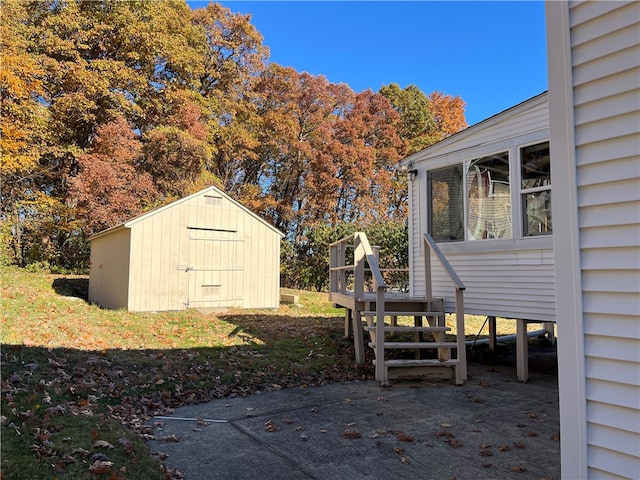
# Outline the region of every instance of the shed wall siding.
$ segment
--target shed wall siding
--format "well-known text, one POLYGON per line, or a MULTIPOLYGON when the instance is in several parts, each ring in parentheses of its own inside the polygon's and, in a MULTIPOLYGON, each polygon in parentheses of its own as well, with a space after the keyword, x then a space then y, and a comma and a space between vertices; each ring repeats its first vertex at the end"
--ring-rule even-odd
MULTIPOLYGON (((573 144, 565 144, 559 136, 557 141, 570 155, 575 150, 576 212, 568 212, 578 218, 577 237, 581 301, 576 312, 582 328, 584 356, 584 394, 586 402, 586 418, 566 419, 562 426, 562 438, 582 430, 581 420, 585 422, 586 433, 577 437, 577 441, 586 443, 585 459, 571 455, 563 442, 563 476, 586 469, 589 478, 640 478, 640 222, 640 82, 640 7, 637 2, 571 2, 567 13, 568 31, 564 38, 570 49, 570 76, 562 78, 550 70, 550 89, 565 90, 566 110, 558 112, 559 124, 563 116, 574 119, 573 144)), ((561 419, 564 403, 575 403, 577 390, 564 390, 561 382, 561 419)), ((567 252, 563 248, 556 251, 559 270, 572 267, 565 262, 567 252)), ((560 14, 564 6, 552 5, 547 18, 560 14)), ((550 62, 560 60, 551 53, 550 62)), ((572 209, 569 201, 561 207, 572 209)), ((561 380, 565 366, 560 365, 561 380)), ((559 339, 559 349, 564 347, 559 339)))
POLYGON ((90 276, 89 287, 89 301, 113 309, 128 308, 128 286, 129 264, 130 257, 129 252, 129 229, 120 229, 108 235, 95 239, 91 244, 90 276))
POLYGON ((277 308, 279 303, 279 233, 226 197, 209 190, 167 208, 162 209, 138 222, 131 222, 131 242, 130 311, 151 311, 178 310, 186 308, 277 308))

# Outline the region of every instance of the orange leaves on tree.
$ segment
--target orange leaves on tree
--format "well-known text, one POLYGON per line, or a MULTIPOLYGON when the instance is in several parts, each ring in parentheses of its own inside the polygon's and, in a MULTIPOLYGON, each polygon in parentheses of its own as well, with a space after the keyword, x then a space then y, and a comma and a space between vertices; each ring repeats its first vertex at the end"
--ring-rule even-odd
POLYGON ((149 175, 137 172, 134 165, 140 154, 141 144, 124 119, 121 117, 100 129, 93 148, 79 158, 80 173, 69 180, 71 197, 85 223, 85 227, 88 233, 93 233, 116 224, 142 212, 145 206, 153 202, 157 196, 157 191, 149 175))

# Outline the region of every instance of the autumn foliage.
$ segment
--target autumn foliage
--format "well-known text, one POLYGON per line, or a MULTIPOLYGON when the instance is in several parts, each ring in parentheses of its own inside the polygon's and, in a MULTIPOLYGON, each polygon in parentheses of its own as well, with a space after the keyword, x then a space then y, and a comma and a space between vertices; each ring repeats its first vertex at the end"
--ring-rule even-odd
POLYGON ((466 127, 463 100, 437 91, 427 96, 415 86, 384 85, 379 92, 354 92, 348 85, 331 83, 327 79, 268 62, 269 53, 249 15, 238 14, 216 3, 192 11, 183 0, 118 2, 108 1, 6 1, 1 4, 0 29, 1 196, 0 227, 2 262, 23 265, 41 263, 55 269, 81 269, 88 263, 87 237, 142 212, 215 183, 283 231, 293 246, 305 244, 309 230, 320 224, 332 228, 344 224, 365 226, 381 222, 403 222, 406 215, 406 180, 393 166, 402 158, 466 127))

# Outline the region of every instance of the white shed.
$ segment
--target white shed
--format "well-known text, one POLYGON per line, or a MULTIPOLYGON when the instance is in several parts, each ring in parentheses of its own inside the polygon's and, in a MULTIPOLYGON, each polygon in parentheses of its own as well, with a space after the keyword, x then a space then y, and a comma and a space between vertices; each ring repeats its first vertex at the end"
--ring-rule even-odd
POLYGON ((281 232, 215 187, 210 187, 106 230, 90 238, 91 252, 89 300, 108 308, 123 308, 132 311, 162 311, 192 308, 277 308, 279 304, 279 272, 281 232))
POLYGON ((551 154, 563 162, 552 162, 555 260, 558 326, 558 346, 562 479, 640 479, 640 4, 636 1, 614 2, 573 2, 548 2, 546 6, 551 138, 551 154))
POLYGON ((425 251, 432 252, 432 295, 445 298, 445 311, 452 312, 455 307, 455 290, 442 264, 435 260, 435 254, 424 246, 423 235, 429 232, 466 287, 464 298, 465 313, 544 322, 555 322, 555 288, 551 206, 552 185, 550 171, 549 135, 548 94, 545 92, 449 137, 403 160, 400 165, 408 170, 409 210, 409 246, 410 294, 417 297, 425 295, 425 251))

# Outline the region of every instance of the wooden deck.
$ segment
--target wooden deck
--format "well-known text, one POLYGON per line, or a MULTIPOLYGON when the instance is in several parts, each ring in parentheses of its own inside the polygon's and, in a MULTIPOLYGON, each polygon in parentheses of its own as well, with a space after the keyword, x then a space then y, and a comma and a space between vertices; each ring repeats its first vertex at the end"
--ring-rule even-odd
MULTIPOLYGON (((456 342, 446 342, 444 300, 427 297, 415 297, 405 293, 388 291, 382 271, 378 263, 377 251, 370 246, 364 233, 358 232, 330 245, 330 287, 329 300, 337 306, 345 308, 345 336, 353 335, 356 363, 364 363, 364 336, 366 331, 372 341, 367 344, 375 350, 376 379, 384 385, 394 376, 390 371, 425 370, 444 366, 454 372, 452 376, 457 384, 463 383, 467 378, 466 350, 464 330, 463 284, 449 265, 447 269, 456 288, 456 342), (416 359, 393 359, 385 357, 385 352, 395 349, 415 350, 416 359), (388 341, 386 336, 401 332, 414 334, 415 341, 388 341), (398 316, 414 316, 414 327, 397 327, 398 316), (437 352, 437 359, 419 358, 422 350, 437 352), (456 351, 456 358, 451 357, 452 351, 456 351), (352 258, 353 263, 347 263, 347 258, 352 258), (431 340, 424 341, 427 333, 431 340)), ((436 249, 440 261, 447 262, 432 239, 425 239, 425 246, 436 249)), ((431 268, 425 268, 430 274, 431 268)))

